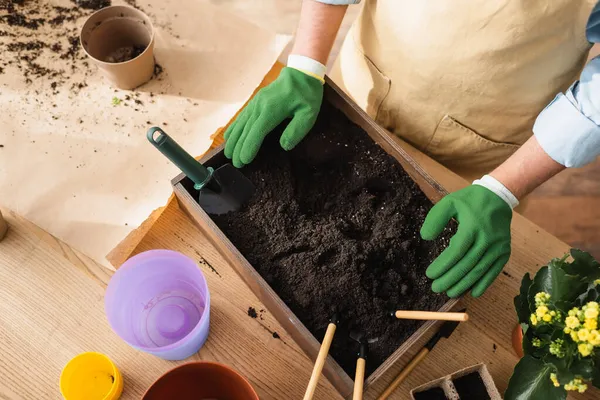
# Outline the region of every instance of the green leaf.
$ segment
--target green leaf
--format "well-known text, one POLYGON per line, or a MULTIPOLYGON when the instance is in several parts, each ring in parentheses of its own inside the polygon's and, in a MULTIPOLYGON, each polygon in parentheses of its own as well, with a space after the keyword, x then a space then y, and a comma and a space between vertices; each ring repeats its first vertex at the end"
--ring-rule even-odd
POLYGON ((585 278, 586 282, 591 282, 600 278, 600 263, 593 258, 589 253, 576 249, 571 249, 570 254, 574 261, 571 263, 565 263, 562 268, 567 274, 580 276, 585 278))
POLYGON ((562 268, 565 263, 560 259, 553 259, 548 265, 540 269, 534 278, 528 294, 529 302, 530 305, 535 304, 535 294, 539 292, 548 292, 551 296, 551 301, 560 309, 565 312, 569 310, 567 304, 572 304, 585 289, 588 284, 579 276, 567 274, 562 268))
POLYGON ((580 307, 587 303, 591 301, 598 301, 599 297, 598 291, 593 283, 589 283, 588 290, 579 296, 576 302, 576 306, 580 307))
POLYGON ((526 355, 517 364, 511 377, 505 395, 505 400, 530 400, 534 399, 555 400, 566 400, 567 394, 563 387, 556 388, 550 379, 550 375, 553 371, 553 367, 536 358, 526 355))
POLYGON ((529 273, 526 273, 523 277, 521 284, 519 296, 518 294, 514 299, 514 303, 518 318, 520 323, 529 323, 529 318, 531 313, 529 305, 528 292, 530 287, 532 283, 529 273))
POLYGON ((594 356, 594 367, 592 373, 592 383, 596 388, 600 388, 600 352, 596 352, 594 356))
POLYGON ((583 359, 575 359, 571 366, 570 370, 574 375, 578 375, 582 377, 586 381, 592 380, 594 373, 595 368, 593 362, 591 358, 585 358, 583 359))
POLYGON ((594 368, 592 372, 592 383, 596 388, 600 388, 600 371, 598 368, 594 368))
POLYGON ((575 374, 568 367, 567 361, 563 358, 558 358, 554 356, 549 354, 543 359, 545 363, 551 365, 555 368, 554 371, 559 382, 563 385, 566 383, 571 382, 572 379, 575 378, 575 374))
POLYGON ((542 359, 548 365, 552 365, 559 381, 563 385, 571 381, 575 377, 575 373, 568 367, 569 364, 567 358, 560 358, 560 359, 555 356, 549 354, 542 359))
POLYGON ((530 328, 530 330, 524 332, 523 336, 522 345, 523 351, 525 355, 532 355, 538 350, 537 348, 533 346, 532 342, 533 336, 533 332, 530 328))

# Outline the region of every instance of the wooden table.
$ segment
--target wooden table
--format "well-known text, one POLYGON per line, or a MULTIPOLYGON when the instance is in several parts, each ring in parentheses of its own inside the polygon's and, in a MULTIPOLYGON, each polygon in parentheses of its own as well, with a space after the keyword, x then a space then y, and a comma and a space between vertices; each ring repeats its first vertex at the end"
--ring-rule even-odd
MULTIPOLYGON (((181 362, 169 362, 132 350, 110 330, 103 312, 103 291, 112 273, 12 212, 2 209, 11 229, 0 246, 0 399, 59 398, 58 381, 61 369, 70 358, 83 351, 100 351, 110 356, 123 372, 125 380, 124 399, 138 398, 157 377, 181 362)), ((258 300, 207 240, 178 208, 176 202, 171 201, 135 248, 133 254, 158 247, 180 251, 198 261, 206 276, 211 293, 211 332, 207 343, 192 360, 216 360, 233 366, 250 380, 262 399, 301 399, 313 365, 258 300), (259 311, 260 318, 250 318, 247 313, 249 306, 259 311), (275 331, 281 338, 272 338, 275 331)), ((442 340, 396 392, 393 399, 408 399, 410 389, 456 370, 481 362, 486 363, 500 391, 504 391, 517 359, 511 347, 511 332, 517 322, 512 302, 524 273, 535 271, 553 257, 560 256, 569 249, 567 245, 516 213, 512 223, 513 239, 513 255, 504 271, 482 298, 467 301, 471 320, 459 326, 449 340, 442 340)), ((405 148, 430 175, 450 191, 464 187, 467 182, 416 150, 405 144, 405 148)), ((375 398, 410 359, 406 358, 391 369, 382 381, 367 390, 365 399, 375 398)), ((336 399, 341 398, 323 377, 316 393, 316 399, 336 399)), ((586 399, 600 398, 600 392, 592 388, 584 395, 575 395, 571 398, 586 399)))

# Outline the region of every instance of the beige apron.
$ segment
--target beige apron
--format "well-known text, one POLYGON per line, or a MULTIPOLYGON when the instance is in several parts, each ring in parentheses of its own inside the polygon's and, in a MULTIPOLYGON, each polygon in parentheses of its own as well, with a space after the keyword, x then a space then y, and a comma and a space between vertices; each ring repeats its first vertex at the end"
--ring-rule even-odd
POLYGON ((384 127, 403 138, 459 174, 471 179, 489 172, 507 158, 532 135, 532 127, 537 116, 558 92, 564 91, 579 77, 591 46, 586 39, 585 27, 596 0, 364 0, 363 9, 348 34, 330 75, 364 110, 384 127))

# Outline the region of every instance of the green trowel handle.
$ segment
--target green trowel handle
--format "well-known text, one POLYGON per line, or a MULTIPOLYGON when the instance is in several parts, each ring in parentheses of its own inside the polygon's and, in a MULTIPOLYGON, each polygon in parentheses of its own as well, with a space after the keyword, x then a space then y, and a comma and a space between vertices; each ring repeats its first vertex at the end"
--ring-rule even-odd
POLYGON ((190 155, 159 127, 152 127, 147 132, 147 138, 156 148, 172 162, 189 178, 195 183, 196 189, 200 189, 209 182, 212 176, 213 170, 204 166, 190 155))

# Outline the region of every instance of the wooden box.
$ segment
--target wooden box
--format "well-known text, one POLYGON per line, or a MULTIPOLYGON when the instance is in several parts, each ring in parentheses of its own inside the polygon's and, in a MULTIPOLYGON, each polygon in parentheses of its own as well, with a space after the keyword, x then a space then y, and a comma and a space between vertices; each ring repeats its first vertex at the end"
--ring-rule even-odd
MULTIPOLYGON (((315 338, 239 251, 203 210, 183 186, 182 181, 187 178, 181 174, 172 180, 173 187, 180 206, 192 219, 234 269, 309 357, 315 361, 319 350, 321 338, 315 338)), ((440 200, 446 193, 442 187, 423 171, 421 167, 404 151, 395 137, 379 126, 339 88, 327 78, 326 80, 324 100, 338 108, 352 121, 361 127, 373 140, 398 161, 429 199, 434 203, 440 200)), ((436 331, 435 327, 440 325, 432 321, 426 322, 378 368, 366 380, 365 387, 374 382, 384 374, 393 364, 402 358, 404 363, 408 362, 408 357, 403 357, 411 347, 424 344, 436 331)), ((337 363, 332 357, 328 357, 323 372, 328 379, 344 397, 351 395, 353 388, 353 380, 337 363)), ((221 146, 203 157, 200 161, 207 166, 217 167, 227 162, 221 146)), ((457 300, 451 299, 441 307, 439 311, 450 311, 456 307, 457 300)))

